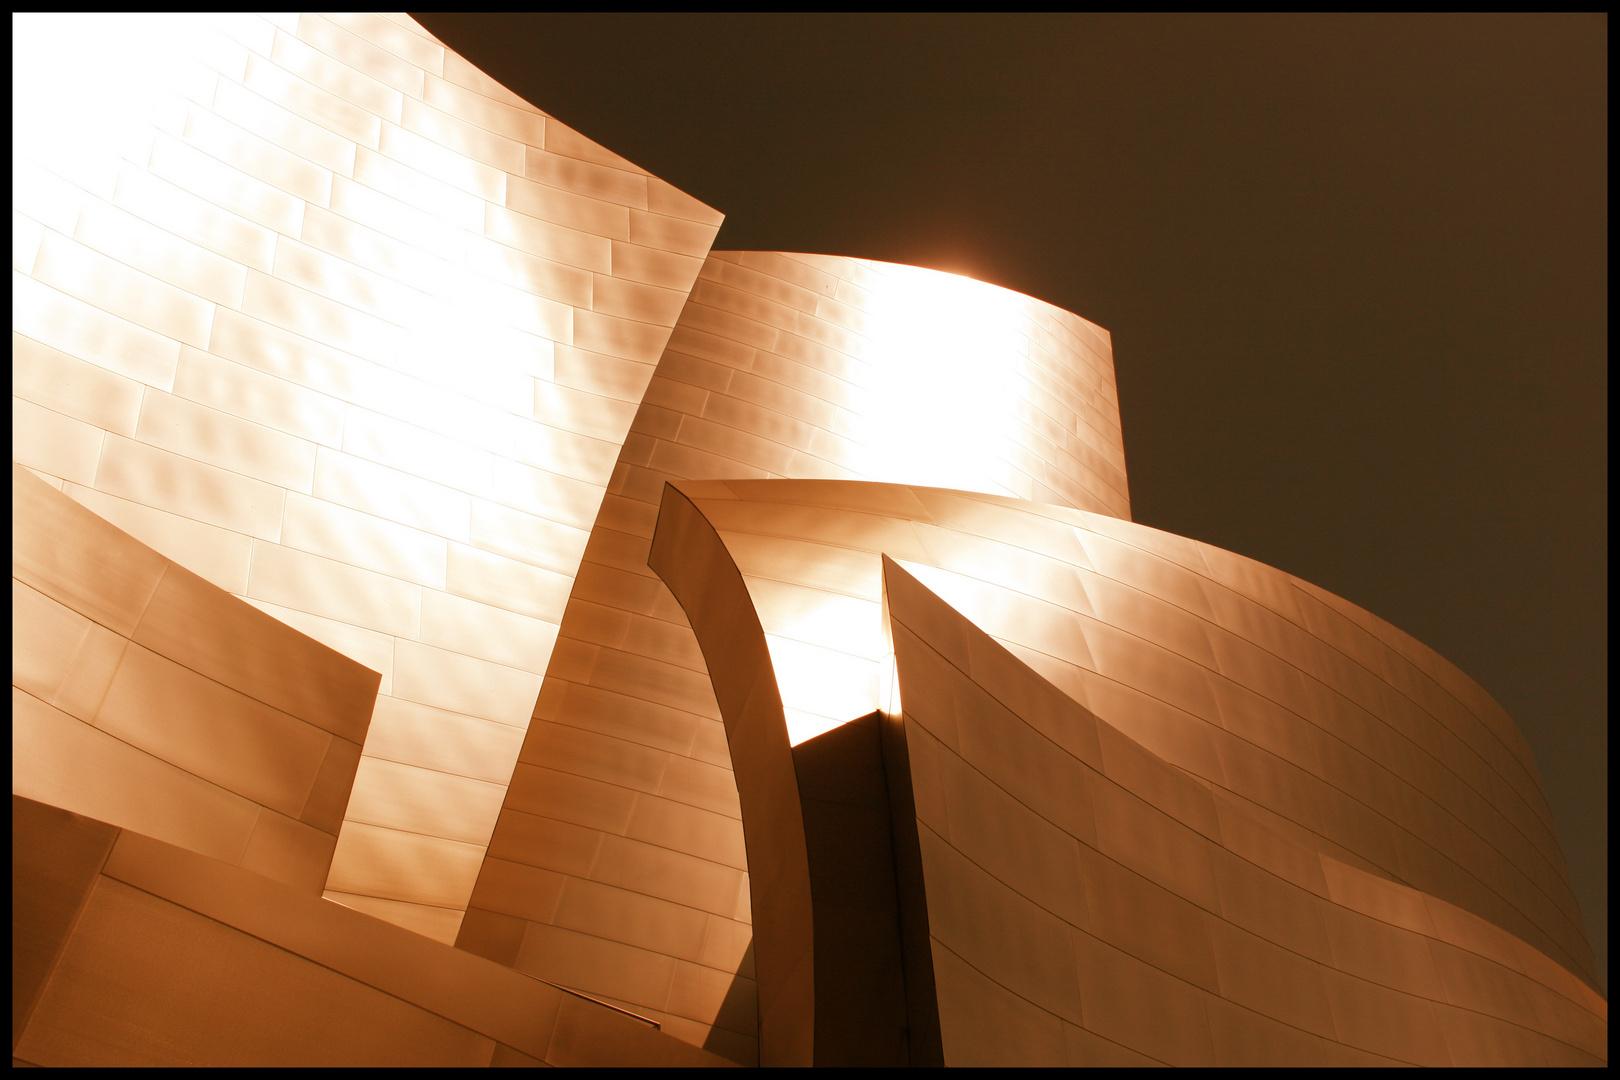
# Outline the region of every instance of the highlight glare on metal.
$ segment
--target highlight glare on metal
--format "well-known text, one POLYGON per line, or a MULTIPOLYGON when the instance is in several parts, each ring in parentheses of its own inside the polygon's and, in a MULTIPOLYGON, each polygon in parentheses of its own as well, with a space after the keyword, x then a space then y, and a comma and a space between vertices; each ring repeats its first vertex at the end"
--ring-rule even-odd
POLYGON ((333 864, 328 896, 447 942, 454 941, 619 444, 721 216, 517 99, 411 24, 370 16, 23 16, 17 21, 14 234, 14 458, 51 477, 68 494, 217 585, 382 674, 381 692, 333 864))
POLYGON ((32 1064, 420 1065, 969 1064, 1604 1064, 1607 1011, 1529 746, 1482 688, 1425 646, 1339 597, 1241 556, 1132 523, 1109 333, 1040 300, 940 271, 820 254, 709 251, 722 216, 516 97, 402 15, 23 15, 13 18, 14 1057, 32 1064))

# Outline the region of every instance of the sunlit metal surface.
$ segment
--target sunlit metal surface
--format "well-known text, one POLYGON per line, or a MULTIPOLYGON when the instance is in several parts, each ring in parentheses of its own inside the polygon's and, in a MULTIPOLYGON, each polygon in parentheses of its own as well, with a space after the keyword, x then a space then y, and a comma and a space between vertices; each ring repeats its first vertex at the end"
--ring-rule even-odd
POLYGON ((1399 631, 1323 590, 1231 553, 1132 524, 1108 332, 1051 304, 947 273, 835 256, 710 250, 721 216, 515 97, 401 15, 16 17, 14 24, 13 453, 30 520, 54 523, 16 544, 15 749, 28 829, 41 974, 62 948, 79 957, 29 1033, 39 1058, 81 1064, 105 1050, 80 1017, 118 1015, 134 1058, 263 1064, 207 1022, 119 991, 120 980, 209 969, 224 1002, 274 942, 287 999, 349 1006, 250 1009, 265 1062, 284 1046, 317 1051, 333 1012, 359 1036, 351 1063, 629 1064, 731 1062, 1190 1063, 1589 1063, 1606 1059, 1606 1012, 1528 746, 1474 682, 1399 631), (668 484, 714 542, 651 548, 668 484), (812 948, 840 903, 866 921, 838 955, 812 948), (601 1000, 501 989, 528 975, 601 1000), (856 977, 876 1002, 863 1016, 834 992, 856 977), (389 926, 285 892, 288 884, 399 925, 389 926), (834 858, 844 824, 866 861, 834 858), (74 888, 49 878, 64 843, 74 888), (907 789, 901 817, 874 791, 907 789))
POLYGON ((545 671, 581 555, 631 419, 721 216, 510 94, 402 15, 16 16, 13 250, 14 459, 181 565, 381 674, 381 690, 333 864, 328 895, 447 942, 454 939, 545 671))
POLYGON ((833 667, 800 658, 835 651, 869 691, 845 718, 877 710, 886 651, 881 624, 880 552, 896 559, 961 613, 1083 706, 1166 761, 1230 794, 1307 847, 1442 898, 1503 927, 1590 979, 1594 967, 1529 749, 1497 705, 1463 673, 1412 639, 1341 599, 1279 571, 1220 549, 1106 516, 981 494, 862 483, 807 484, 783 480, 680 484, 719 531, 744 576, 766 635, 793 640, 795 648, 771 648, 788 723, 826 698, 813 677, 833 667))
MULTIPOLYGON (((820 986, 849 936, 869 940, 856 898, 899 894, 911 1064, 1597 1064, 1607 1058, 1607 1003, 1588 984, 1593 966, 1527 751, 1478 687, 1438 656, 1340 599, 1242 557, 1112 518, 1002 497, 896 485, 771 480, 667 485, 651 564, 672 584, 712 663, 732 747, 787 742, 789 685, 762 638, 786 624, 860 642, 876 620, 887 655, 868 658, 896 691, 880 705, 895 879, 920 883, 912 893, 851 875, 855 865, 809 843, 815 941, 794 930, 798 878, 761 868, 752 885, 757 937, 773 946, 757 963, 761 998, 784 999, 788 974, 816 970, 814 1001, 798 998, 793 1030, 813 1029, 814 1064, 835 1064, 850 1023, 820 986), (816 619, 802 593, 783 605, 782 585, 830 596, 816 619), (814 960, 785 963, 781 940, 801 941, 814 960)), ((744 799, 742 814, 750 852, 772 837, 783 850, 827 803, 802 787, 821 775, 795 751, 796 774, 767 781, 783 754, 736 753, 738 789, 801 798, 803 816, 744 799)), ((826 749, 847 770, 837 789, 845 843, 867 843, 856 828, 858 748, 826 749)), ((760 1023, 761 1060, 791 1061, 781 1027, 760 1023)), ((863 1061, 884 1052, 864 1025, 863 1061)))
POLYGON ((374 704, 378 676, 183 569, 13 464, 13 765, 13 794, 133 830, 290 885, 312 897, 323 890, 374 704))
POLYGON ((945 1065, 1594 1065, 1607 1059, 1607 1003, 1595 991, 1524 941, 1461 908, 1297 840, 1242 798, 1176 768, 1049 684, 893 562, 884 560, 885 601, 895 646, 902 710, 887 721, 903 746, 915 800, 896 830, 916 830, 918 875, 925 881, 927 951, 945 1065))
MULTIPOLYGON (((1108 334, 1080 317, 1004 288, 926 269, 830 256, 759 252, 716 252, 707 259, 633 422, 581 566, 528 734, 458 944, 660 1018, 667 1028, 750 1061, 755 1050, 747 863, 724 730, 700 651, 674 598, 646 565, 657 507, 664 481, 743 477, 936 483, 1128 516, 1129 508, 1108 334), (518 900, 517 893, 536 888, 547 900, 518 900)), ((794 686, 785 689, 791 738, 796 743, 868 711, 876 689, 860 659, 819 646, 813 632, 768 631, 772 659, 794 686)), ((875 623, 845 649, 871 649, 880 638, 875 623)))

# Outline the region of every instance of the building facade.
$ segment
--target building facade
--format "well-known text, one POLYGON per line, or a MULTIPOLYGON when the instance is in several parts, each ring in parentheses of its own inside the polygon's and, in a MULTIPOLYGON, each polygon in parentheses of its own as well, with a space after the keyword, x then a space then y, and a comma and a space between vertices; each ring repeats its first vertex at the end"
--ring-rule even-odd
POLYGON ((722 215, 508 93, 405 16, 20 18, 14 184, 14 1057, 35 1064, 444 1064, 1589 1064, 1607 1061, 1606 1010, 1530 750, 1501 708, 1448 662, 1370 614, 1269 566, 1132 523, 1109 335, 1084 319, 1006 289, 934 271, 832 256, 710 250, 722 215))

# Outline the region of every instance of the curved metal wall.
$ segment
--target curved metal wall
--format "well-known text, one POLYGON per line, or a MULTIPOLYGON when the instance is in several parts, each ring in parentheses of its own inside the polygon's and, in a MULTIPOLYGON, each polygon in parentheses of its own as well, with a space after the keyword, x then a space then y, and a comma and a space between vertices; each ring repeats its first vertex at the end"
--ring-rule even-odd
POLYGON ((646 462, 627 454, 626 462, 695 478, 702 472, 925 484, 1014 496, 1129 518, 1129 501, 1109 332, 1069 312, 1011 290, 934 270, 846 257, 769 252, 714 252, 706 262, 650 388, 632 441, 646 462))
POLYGON ((402 15, 136 16, 18 16, 13 222, 14 459, 176 562, 379 673, 383 682, 328 882, 329 896, 445 941, 453 941, 527 725, 578 565, 630 421, 722 216, 512 95, 402 15))
MULTIPOLYGON (((739 1061, 759 1060, 750 876, 731 750, 707 667, 684 611, 647 562, 666 482, 679 481, 717 528, 759 614, 766 654, 791 749, 879 707, 887 659, 878 552, 894 556, 1009 652, 1121 736, 1118 753, 1158 755, 1163 800, 1217 800, 1249 825, 1397 907, 1418 897, 1440 938, 1462 949, 1469 943, 1604 1020, 1568 971, 1592 980, 1592 964, 1528 748, 1503 712, 1459 671, 1387 624, 1312 586, 1232 554, 1131 524, 1109 334, 1083 319, 1011 291, 933 271, 833 256, 709 251, 721 216, 505 91, 403 16, 19 17, 13 231, 14 460, 177 564, 380 674, 381 687, 325 887, 327 897, 660 1021, 666 1032, 739 1061), (1470 930, 1453 941, 1441 925, 1453 909, 1470 930)), ((929 775, 962 779, 990 765, 960 754, 929 775)), ((963 969, 950 1002, 991 1002, 963 969)), ((1534 993, 1491 975, 1485 982, 1535 1012, 1534 993)), ((1557 1040, 1596 1053, 1580 1017, 1557 1040)), ((1048 685, 1022 669, 1008 686, 1048 685)), ((1284 1039, 1251 1024, 1255 1045, 1284 1039)))
POLYGON ((944 1064, 1277 1066, 1376 1065, 1602 1065, 1607 1060, 1607 1002, 1524 941, 1450 904, 1292 841, 1223 790, 1180 771, 1063 694, 900 568, 884 560, 885 607, 894 641, 899 708, 888 722, 902 741, 914 800, 895 830, 914 829, 925 900, 926 941, 944 1064))
MULTIPOLYGON (((646 564, 661 488, 666 480, 777 477, 930 482, 1129 515, 1108 334, 1081 318, 1013 291, 935 271, 831 256, 719 251, 708 258, 637 413, 584 558, 459 945, 658 1018, 668 1028, 747 1060, 755 1053, 747 868, 731 761, 704 661, 678 604, 646 564)), ((818 681, 831 692, 815 703, 796 700, 787 720, 795 742, 871 710, 861 673, 844 664, 818 681)))
POLYGON ((881 619, 879 553, 898 559, 957 610, 1080 704, 1163 759, 1229 795, 1309 849, 1430 894, 1493 922, 1594 982, 1593 962, 1528 747, 1475 683, 1439 656, 1341 599, 1271 568, 1211 546, 1110 517, 980 494, 865 483, 806 483, 777 480, 679 484, 719 532, 743 575, 767 637, 786 712, 827 693, 815 679, 832 671, 819 656, 838 652, 874 691, 863 711, 878 709, 887 649, 881 619))
MULTIPOLYGON (((735 760, 748 852, 770 851, 797 871, 759 869, 753 885, 763 1064, 892 1062, 896 1030, 903 1063, 974 1065, 1598 1064, 1606 1059, 1607 1002, 1570 969, 1591 967, 1585 940, 1548 908, 1525 915, 1527 883, 1569 897, 1560 859, 1513 842, 1513 813, 1483 820, 1438 773, 1480 782, 1441 733, 1466 722, 1395 705, 1423 684, 1391 657, 1376 666, 1385 691, 1360 723, 1322 702, 1367 691, 1368 644, 1291 604, 1293 579, 1218 550, 1116 520, 996 496, 869 483, 773 481, 686 483, 665 487, 651 562, 680 598, 709 659, 735 760), (872 788, 859 722, 787 749, 786 685, 767 636, 813 629, 823 643, 864 641, 877 623, 894 694, 883 702, 882 779, 872 788), (1454 837, 1463 830, 1509 854, 1479 864, 1454 837), (859 809, 886 786, 889 808, 876 835, 859 809), (1198 687, 1220 706, 1213 718, 1187 710, 1186 698, 1198 687), (888 988, 854 1017, 842 1004, 868 996, 868 983, 888 988), (765 807, 762 790, 804 807, 765 807), (1285 695, 1302 683, 1316 683, 1316 695, 1285 695), (843 852, 872 848, 876 861, 843 852)), ((1498 736, 1477 719, 1463 742, 1479 748, 1498 736)))

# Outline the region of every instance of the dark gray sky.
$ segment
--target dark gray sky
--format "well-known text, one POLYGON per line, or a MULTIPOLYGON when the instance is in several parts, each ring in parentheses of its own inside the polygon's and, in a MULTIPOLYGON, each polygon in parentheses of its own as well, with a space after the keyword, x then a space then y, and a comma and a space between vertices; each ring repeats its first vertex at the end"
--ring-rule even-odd
POLYGON ((1386 618, 1460 665, 1505 706, 1533 746, 1607 988, 1607 18, 1600 16, 1340 17, 417 15, 433 33, 535 105, 727 214, 715 247, 847 254, 956 271, 1040 297, 1112 331, 1135 520, 1240 552, 1310 580, 1386 618))

